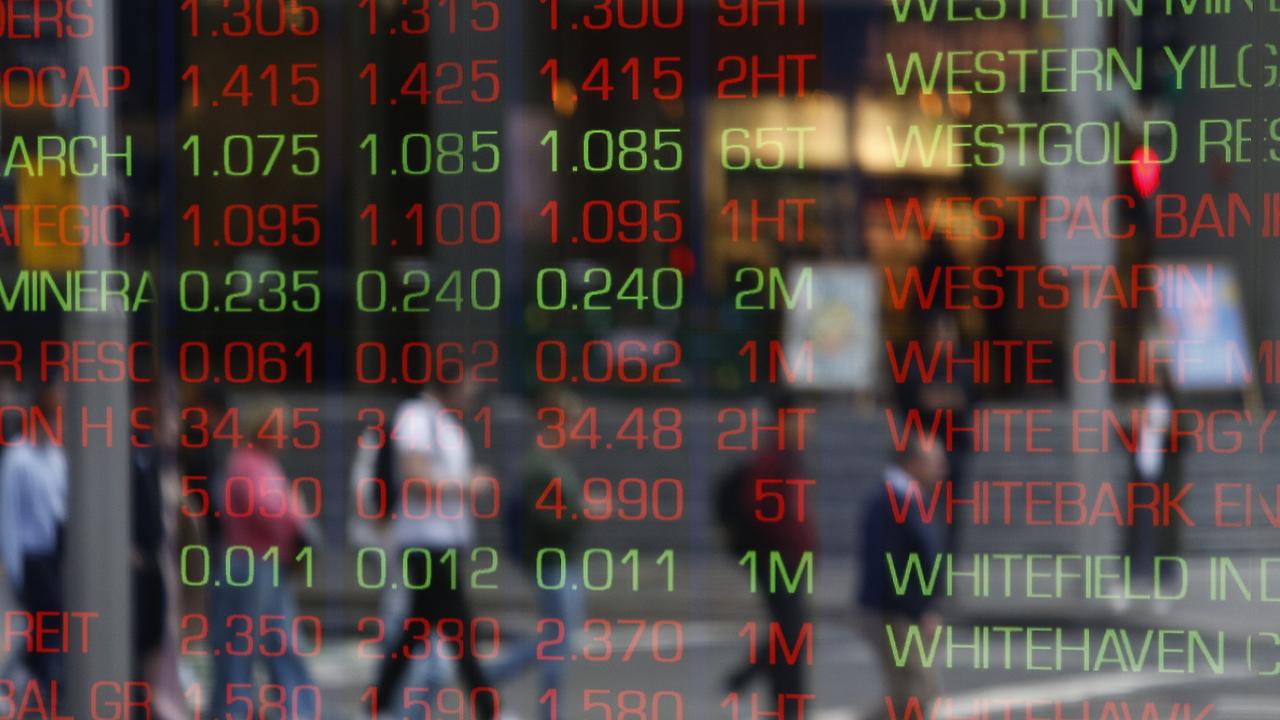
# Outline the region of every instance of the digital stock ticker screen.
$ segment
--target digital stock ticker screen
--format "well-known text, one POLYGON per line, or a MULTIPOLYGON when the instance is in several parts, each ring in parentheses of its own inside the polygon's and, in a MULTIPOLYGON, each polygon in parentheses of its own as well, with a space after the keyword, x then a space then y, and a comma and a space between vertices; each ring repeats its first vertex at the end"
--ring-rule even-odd
POLYGON ((0 720, 1280 720, 1280 285, 1280 4, 1275 0, 0 0, 0 720))

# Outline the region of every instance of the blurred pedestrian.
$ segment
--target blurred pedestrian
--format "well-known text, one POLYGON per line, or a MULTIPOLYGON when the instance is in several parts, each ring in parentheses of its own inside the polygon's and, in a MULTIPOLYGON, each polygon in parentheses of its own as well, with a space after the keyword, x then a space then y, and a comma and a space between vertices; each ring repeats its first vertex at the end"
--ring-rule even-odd
MULTIPOLYGON (((929 382, 925 382, 919 365, 912 362, 903 381, 896 386, 900 411, 904 414, 910 410, 917 410, 925 427, 932 426, 934 414, 949 411, 958 419, 968 417, 976 401, 977 389, 974 363, 957 363, 948 378, 944 363, 940 363, 929 382)), ((965 346, 957 317, 951 311, 933 310, 925 315, 921 343, 922 358, 932 358, 935 352, 946 358, 948 346, 956 357, 969 357, 972 349, 965 346)), ((947 448, 948 478, 958 498, 968 495, 968 468, 972 445, 962 439, 947 448)), ((942 538, 943 549, 949 552, 957 552, 959 547, 959 522, 946 525, 942 538)))
MULTIPOLYGON (((582 478, 568 456, 567 448, 556 451, 536 449, 525 458, 519 482, 504 497, 508 545, 528 576, 537 583, 536 569, 539 552, 546 547, 562 550, 566 559, 563 578, 554 570, 555 587, 538 587, 536 592, 538 616, 535 636, 505 640, 509 653, 490 669, 494 679, 499 683, 537 664, 540 672, 539 698, 554 690, 560 697, 567 665, 564 660, 538 659, 539 639, 545 636, 561 638, 565 646, 574 647, 584 619, 585 607, 580 559, 585 505, 582 478)), ((556 386, 544 385, 538 399, 538 407, 557 407, 564 410, 566 427, 574 427, 583 415, 583 403, 579 396, 556 386)), ((543 718, 552 720, 551 705, 543 704, 543 718)))
MULTIPOLYGON (((134 430, 130 448, 131 512, 131 548, 130 563, 133 575, 134 633, 134 660, 140 667, 148 657, 159 648, 164 636, 167 601, 160 563, 160 553, 165 534, 160 483, 160 454, 155 435, 149 427, 134 430)), ((151 408, 150 417, 155 418, 153 388, 148 383, 132 385, 136 407, 151 408)), ((141 673, 136 669, 134 674, 140 677, 141 673)))
MULTIPOLYGON (((23 610, 29 613, 60 613, 64 607, 62 574, 64 529, 67 516, 67 459, 64 449, 32 426, 21 440, 10 437, 11 444, 0 461, 0 552, 8 579, 23 610)), ((63 654, 54 652, 35 652, 25 654, 24 663, 32 678, 48 691, 52 682, 61 678, 63 654)), ((63 385, 51 381, 37 389, 34 407, 52 422, 64 405, 63 385)))
POLYGON ((861 717, 875 719, 891 717, 888 708, 891 699, 894 709, 893 716, 903 717, 903 708, 914 698, 924 709, 939 693, 939 683, 935 670, 924 666, 918 653, 908 653, 906 662, 900 665, 896 662, 889 636, 902 639, 911 624, 919 625, 926 646, 940 626, 940 618, 933 609, 934 598, 924 594, 917 584, 901 593, 894 586, 888 565, 890 557, 898 568, 905 567, 909 555, 918 554, 926 567, 942 549, 942 538, 938 528, 924 521, 917 512, 911 512, 899 523, 893 513, 891 495, 900 507, 913 486, 926 498, 947 477, 947 459, 940 442, 925 442, 913 436, 893 463, 885 470, 883 480, 876 482, 861 528, 861 539, 858 602, 862 615, 862 630, 877 656, 886 688, 884 697, 875 710, 861 717))
MULTIPOLYGON (((219 488, 226 462, 226 452, 221 443, 215 442, 192 443, 177 442, 175 437, 178 464, 182 475, 200 478, 209 483, 210 492, 219 488)), ((183 384, 180 388, 181 393, 180 406, 193 412, 178 414, 180 418, 177 433, 183 437, 199 437, 193 427, 202 415, 215 420, 225 416, 228 406, 227 398, 218 387, 211 384, 183 384)), ((214 517, 210 509, 200 513, 199 508, 191 506, 181 516, 185 518, 195 518, 196 522, 192 525, 180 528, 180 535, 185 532, 187 540, 212 546, 221 546, 221 526, 220 517, 214 517)))
MULTIPOLYGON (((228 402, 220 387, 212 384, 178 383, 173 391, 176 399, 172 413, 163 413, 157 418, 158 440, 169 448, 176 462, 179 488, 177 493, 165 493, 165 498, 176 494, 179 512, 174 520, 172 547, 164 561, 164 570, 175 608, 201 612, 212 622, 214 616, 213 589, 181 582, 176 549, 194 545, 208 547, 212 557, 222 558, 225 546, 221 539, 221 519, 215 516, 211 498, 206 502, 198 492, 188 492, 188 483, 207 488, 209 498, 217 496, 221 488, 227 453, 223 442, 190 442, 185 440, 201 438, 201 422, 216 423, 227 413, 228 402)), ((192 659, 179 651, 176 663, 177 675, 183 688, 193 686, 197 677, 192 659)))
POLYGON ((135 717, 148 716, 155 720, 176 720, 190 716, 184 693, 189 684, 181 682, 183 661, 178 644, 178 583, 175 564, 176 554, 173 539, 176 492, 166 494, 165 487, 176 490, 178 473, 175 464, 179 435, 178 414, 161 378, 132 385, 136 411, 148 413, 150 429, 134 428, 130 452, 132 488, 132 556, 133 583, 135 677, 146 682, 151 691, 151 707, 135 709, 135 717))
MULTIPOLYGON (((1139 409, 1139 422, 1133 430, 1137 435, 1137 451, 1131 456, 1129 483, 1145 485, 1132 488, 1130 494, 1138 504, 1149 503, 1159 506, 1160 497, 1176 497, 1182 490, 1181 458, 1171 441, 1174 404, 1174 394, 1170 378, 1163 366, 1157 366, 1149 383, 1144 386, 1139 409)), ((1126 529, 1124 540, 1124 553, 1130 562, 1133 576, 1155 583, 1154 571, 1157 557, 1177 556, 1180 549, 1180 524, 1176 517, 1158 520, 1140 511, 1126 529)), ((1178 585, 1180 577, 1162 577, 1158 580, 1167 587, 1178 585)), ((1158 602, 1155 608, 1164 609, 1158 602)))
MULTIPOLYGON (((717 492, 717 512, 727 533, 735 561, 751 550, 757 553, 754 582, 758 593, 763 596, 769 619, 790 644, 797 642, 809 617, 803 590, 788 588, 772 574, 773 558, 779 558, 792 572, 818 547, 814 530, 817 526, 811 502, 813 481, 807 477, 803 458, 804 438, 811 422, 802 423, 799 416, 791 415, 778 422, 786 424, 780 442, 763 449, 746 463, 731 470, 720 482, 717 492)), ((743 663, 725 679, 729 692, 741 692, 757 674, 766 674, 774 697, 804 694, 806 685, 804 665, 774 657, 769 645, 772 631, 759 632, 758 645, 743 663)), ((796 405, 794 396, 781 394, 771 399, 771 421, 796 405)))
MULTIPOLYGON (((308 672, 295 644, 298 639, 289 631, 281 649, 271 646, 271 652, 235 653, 227 651, 236 636, 252 631, 269 617, 285 629, 290 628, 297 613, 292 582, 286 570, 305 541, 306 512, 293 496, 290 483, 271 442, 261 442, 234 448, 227 460, 224 481, 212 491, 213 505, 221 517, 221 546, 212 549, 215 567, 225 568, 225 574, 217 571, 211 594, 209 626, 214 670, 210 717, 228 720, 247 720, 242 703, 234 702, 236 685, 254 685, 255 660, 261 660, 272 683, 281 686, 289 717, 301 720, 319 720, 314 693, 298 689, 311 684, 308 672), (268 553, 275 548, 274 561, 268 553)), ((287 412, 282 403, 262 396, 240 413, 241 427, 256 428, 267 426, 273 413, 287 412)))
MULTIPOLYGON (((454 383, 433 382, 418 396, 400 404, 390 428, 392 487, 387 495, 400 498, 401 505, 392 525, 392 539, 402 555, 396 566, 405 568, 404 585, 412 586, 408 617, 425 619, 433 630, 441 619, 459 620, 465 628, 471 626, 471 614, 464 583, 445 582, 465 557, 474 540, 474 524, 467 504, 473 475, 472 448, 464 427, 454 413, 465 412, 474 398, 474 382, 466 377, 454 383), (425 548, 428 553, 404 551, 425 548)), ((421 647, 432 635, 422 638, 418 624, 405 622, 401 628, 396 651, 385 657, 377 681, 379 696, 393 706, 412 656, 433 655, 421 647)), ((468 690, 491 686, 471 646, 467 646, 457 664, 468 690)), ((495 714, 494 700, 489 693, 478 693, 477 710, 480 720, 492 720, 495 714)))

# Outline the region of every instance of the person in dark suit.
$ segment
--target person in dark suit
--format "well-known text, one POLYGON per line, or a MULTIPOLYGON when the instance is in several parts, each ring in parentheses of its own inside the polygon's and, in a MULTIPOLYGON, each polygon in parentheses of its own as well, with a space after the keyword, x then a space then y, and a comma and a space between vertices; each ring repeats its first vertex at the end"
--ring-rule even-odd
POLYGON ((904 567, 910 555, 917 554, 927 567, 943 549, 942 518, 936 515, 927 523, 914 508, 898 521, 893 512, 891 495, 899 508, 903 507, 907 493, 917 491, 927 499, 937 484, 945 480, 948 472, 947 459, 940 442, 926 443, 913 437, 884 472, 883 479, 876 482, 861 528, 861 548, 857 602, 862 614, 862 630, 875 651, 886 685, 885 696, 876 709, 862 717, 887 718, 890 700, 899 717, 905 705, 914 698, 927 713, 926 705, 938 694, 938 681, 935 670, 922 666, 917 653, 911 653, 901 666, 895 661, 888 635, 903 639, 910 625, 918 625, 927 644, 941 625, 939 617, 933 609, 934 598, 924 594, 915 582, 900 592, 893 584, 888 563, 890 557, 898 568, 904 567))

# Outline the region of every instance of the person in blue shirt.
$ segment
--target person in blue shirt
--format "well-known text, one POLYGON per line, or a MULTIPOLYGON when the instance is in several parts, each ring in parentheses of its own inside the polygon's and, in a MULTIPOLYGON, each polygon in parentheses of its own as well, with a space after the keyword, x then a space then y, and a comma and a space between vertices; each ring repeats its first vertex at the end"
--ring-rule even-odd
POLYGON ((896 662, 889 636, 895 637, 901 654, 909 626, 918 626, 927 647, 941 622, 933 609, 935 598, 925 595, 914 579, 901 589, 893 583, 889 565, 891 557, 901 579, 909 555, 918 554, 925 567, 930 567, 937 554, 943 552, 945 519, 941 502, 929 523, 921 517, 916 500, 923 497, 927 505, 934 490, 947 476, 948 464, 941 442, 925 443, 913 437, 876 483, 861 528, 859 584, 856 598, 863 616, 862 629, 879 662, 886 687, 885 693, 874 710, 861 716, 867 718, 903 717, 903 707, 915 700, 927 717, 930 704, 939 691, 935 670, 922 666, 918 653, 910 652, 901 666, 896 662), (903 514, 909 494, 920 494, 912 498, 910 510, 903 514), (895 712, 888 712, 891 702, 895 712), (896 504, 898 517, 893 511, 896 504))

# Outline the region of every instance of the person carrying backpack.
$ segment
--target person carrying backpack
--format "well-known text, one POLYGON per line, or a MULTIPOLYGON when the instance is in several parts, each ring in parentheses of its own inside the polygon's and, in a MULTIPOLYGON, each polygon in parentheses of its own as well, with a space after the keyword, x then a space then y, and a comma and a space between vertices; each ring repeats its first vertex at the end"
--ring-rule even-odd
MULTIPOLYGON (((471 625, 470 604, 463 584, 446 582, 458 558, 465 557, 475 539, 474 521, 465 510, 473 469, 472 447, 465 430, 453 413, 465 410, 474 398, 475 385, 469 377, 460 382, 427 384, 421 394, 400 404, 387 439, 392 451, 388 487, 401 504, 397 517, 391 520, 391 539, 399 551, 392 555, 405 570, 404 584, 411 587, 408 617, 425 619, 434 628, 440 619, 459 620, 465 628, 471 625), (431 494, 437 494, 441 507, 428 511, 431 494)), ((405 623, 395 646, 399 651, 386 655, 376 680, 380 698, 396 699, 413 657, 427 655, 417 624, 405 623)), ((474 652, 464 652, 457 664, 468 690, 492 687, 474 652)), ((478 693, 476 714, 479 720, 493 720, 497 709, 490 693, 478 693)))

